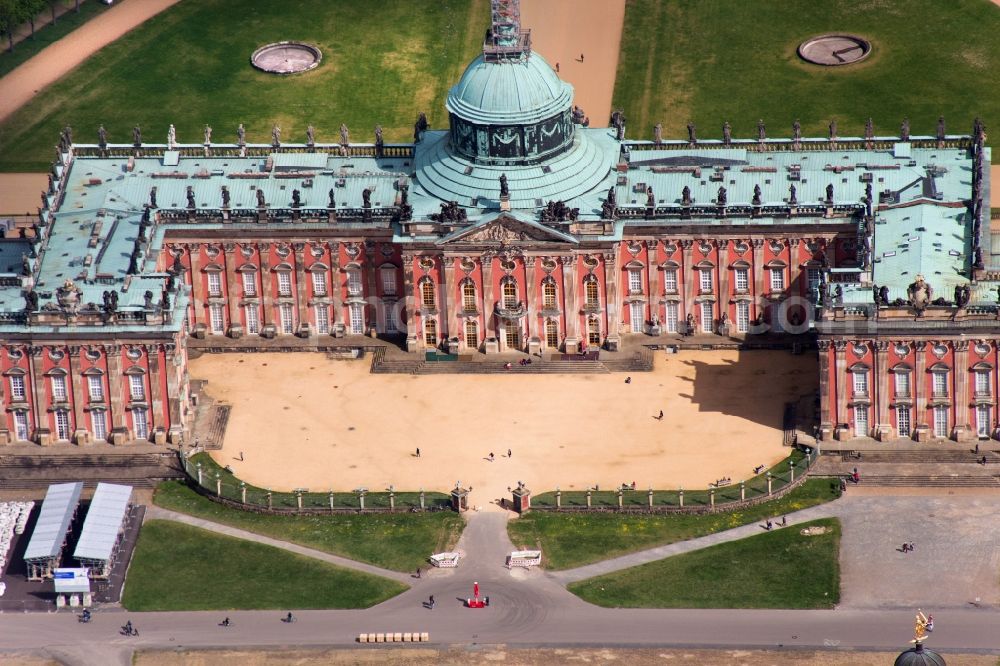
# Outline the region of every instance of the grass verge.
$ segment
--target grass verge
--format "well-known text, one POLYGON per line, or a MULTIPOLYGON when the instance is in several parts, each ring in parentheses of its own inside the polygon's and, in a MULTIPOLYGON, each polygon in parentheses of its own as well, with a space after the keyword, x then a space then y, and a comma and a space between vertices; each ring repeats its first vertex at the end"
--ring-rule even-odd
POLYGON ((130 568, 122 604, 130 611, 170 611, 191 610, 368 608, 406 590, 406 586, 395 581, 345 569, 272 547, 212 533, 195 527, 159 520, 152 520, 143 525, 130 568))
MULTIPOLYGON (((34 38, 29 37, 15 45, 13 52, 8 52, 6 35, 0 43, 2 50, 0 57, 0 77, 5 75, 50 45, 58 41, 90 20, 108 10, 107 6, 97 0, 89 0, 80 3, 80 12, 70 11, 59 16, 56 24, 47 23, 43 26, 36 23, 36 30, 34 38)), ((51 20, 51 15, 46 15, 45 21, 51 20)))
POLYGON ((457 541, 463 526, 462 518, 453 512, 364 514, 347 514, 308 516, 258 514, 229 508, 207 499, 182 482, 167 481, 160 484, 154 495, 154 503, 161 507, 260 534, 397 571, 411 571, 424 563, 430 554, 450 549, 457 541))
POLYGON ((840 493, 836 481, 810 478, 780 499, 738 511, 696 515, 690 514, 563 513, 534 511, 508 523, 509 537, 519 548, 542 549, 546 567, 553 570, 568 569, 644 549, 694 538, 740 526, 774 516, 778 516, 836 499, 840 493))
POLYGON ((569 590, 586 601, 605 607, 636 608, 745 608, 830 609, 839 601, 839 559, 840 525, 838 519, 823 519, 714 546, 571 584, 569 590), (800 531, 809 526, 826 528, 823 534, 807 536, 800 531))

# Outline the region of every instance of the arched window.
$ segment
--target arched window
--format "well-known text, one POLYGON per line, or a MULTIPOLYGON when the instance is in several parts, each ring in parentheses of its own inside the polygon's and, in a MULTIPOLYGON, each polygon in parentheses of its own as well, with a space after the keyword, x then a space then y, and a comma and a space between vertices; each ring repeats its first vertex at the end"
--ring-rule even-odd
POLYGON ((470 280, 468 280, 463 283, 462 287, 463 309, 468 312, 475 312, 477 308, 476 288, 474 283, 470 280))
POLYGON ((586 305, 592 307, 599 307, 599 287, 597 278, 591 275, 585 280, 585 293, 586 305))
POLYGON ((479 344, 478 337, 478 327, 476 322, 471 320, 466 322, 465 327, 465 339, 466 347, 470 349, 477 349, 479 344))
POLYGON ((517 284, 513 278, 509 278, 504 281, 502 286, 503 302, 503 306, 507 308, 513 308, 517 307, 518 298, 517 289, 517 284))
POLYGON ((601 341, 600 332, 600 323, 598 317, 590 317, 588 320, 588 345, 595 345, 599 346, 601 341))
POLYGON ((556 286, 555 281, 550 278, 543 282, 543 308, 548 309, 554 309, 557 307, 556 298, 556 286))
POLYGON ((424 308, 434 308, 436 304, 434 283, 430 279, 426 279, 421 282, 421 299, 424 308))
POLYGON ((430 347, 436 347, 437 343, 436 320, 427 317, 424 322, 425 344, 430 347))
POLYGON ((546 346, 550 348, 557 349, 559 345, 558 325, 556 321, 552 319, 547 319, 545 323, 545 332, 546 346))

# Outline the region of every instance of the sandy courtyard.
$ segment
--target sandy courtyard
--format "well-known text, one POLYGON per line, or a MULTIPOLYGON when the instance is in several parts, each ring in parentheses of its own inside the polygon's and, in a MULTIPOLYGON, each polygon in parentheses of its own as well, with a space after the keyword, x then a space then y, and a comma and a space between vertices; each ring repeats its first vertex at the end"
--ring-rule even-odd
POLYGON ((213 454, 250 484, 278 489, 382 489, 392 484, 399 489, 449 489, 458 481, 473 488, 472 503, 483 506, 507 494, 505 489, 520 480, 537 492, 556 488, 583 489, 596 483, 604 487, 635 481, 640 488, 700 488, 720 477, 746 478, 756 465, 772 463, 785 456, 780 429, 784 402, 815 390, 815 359, 778 352, 720 351, 657 355, 654 372, 634 374, 629 385, 622 374, 590 375, 445 375, 425 376, 369 374, 369 361, 334 361, 321 354, 207 354, 190 362, 191 377, 208 380, 208 394, 233 406, 223 449, 213 454), (663 422, 653 418, 663 409, 663 422))

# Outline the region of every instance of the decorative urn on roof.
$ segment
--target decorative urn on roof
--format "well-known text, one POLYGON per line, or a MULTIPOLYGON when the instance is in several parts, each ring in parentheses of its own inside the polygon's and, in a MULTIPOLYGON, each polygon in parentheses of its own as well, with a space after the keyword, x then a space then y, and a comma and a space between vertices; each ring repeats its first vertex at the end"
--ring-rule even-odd
POLYGON ((67 279, 62 286, 56 289, 56 296, 57 302, 61 309, 68 312, 75 313, 79 310, 81 303, 82 290, 74 284, 72 280, 67 279))

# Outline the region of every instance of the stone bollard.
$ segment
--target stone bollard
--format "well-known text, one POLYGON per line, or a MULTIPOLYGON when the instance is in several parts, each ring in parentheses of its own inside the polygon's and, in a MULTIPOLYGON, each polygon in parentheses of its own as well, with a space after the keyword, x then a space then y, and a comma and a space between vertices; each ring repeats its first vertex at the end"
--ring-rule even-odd
POLYGON ((648 506, 651 510, 653 507, 654 499, 653 492, 652 488, 648 488, 648 506))
POLYGON ((365 505, 365 495, 362 491, 362 493, 359 493, 359 504, 360 510, 364 511, 365 505))
POLYGON ((588 490, 586 494, 586 504, 588 509, 592 508, 592 491, 588 490))
POLYGON ((795 465, 794 461, 790 461, 790 479, 789 483, 795 482, 794 481, 795 477, 795 465))
POLYGON ((390 511, 393 511, 395 508, 395 493, 390 491, 389 496, 390 511))
POLYGON ((273 503, 272 492, 268 489, 266 493, 267 502, 267 506, 270 511, 273 507, 273 503))
POLYGON ((419 496, 420 509, 423 510, 425 509, 425 494, 422 488, 421 488, 419 496))
POLYGON ((215 476, 216 484, 216 494, 221 497, 221 478, 219 473, 217 472, 215 476))
POLYGON ((297 507, 300 511, 302 508, 302 492, 300 491, 296 491, 296 499, 297 507))
POLYGON ((329 503, 331 511, 332 513, 334 510, 334 493, 331 489, 331 491, 329 494, 329 503))
POLYGON ((684 507, 684 492, 682 488, 680 488, 678 493, 679 497, 679 507, 682 508, 684 507))
POLYGON ((769 470, 766 475, 767 481, 767 492, 768 496, 772 495, 772 475, 769 470))
POLYGON ((710 506, 711 510, 715 508, 715 489, 710 489, 709 492, 710 506))
POLYGON ((557 509, 562 507, 561 506, 561 491, 557 486, 557 489, 555 495, 556 501, 556 505, 557 509))
POLYGON ((241 481, 240 484, 241 499, 241 503, 246 504, 246 483, 241 481))
POLYGON ((740 499, 741 501, 745 501, 745 482, 741 480, 740 485, 740 499))
POLYGON ((617 500, 618 508, 621 509, 623 508, 623 492, 620 488, 617 493, 617 500))
POLYGON ((196 465, 197 473, 197 478, 199 486, 203 486, 203 478, 202 465, 199 461, 196 465))

